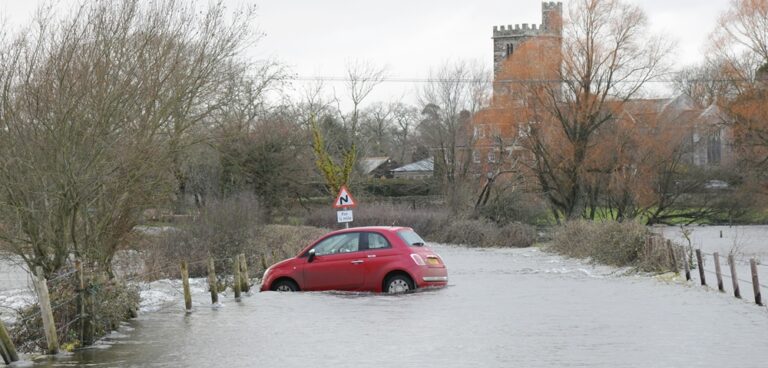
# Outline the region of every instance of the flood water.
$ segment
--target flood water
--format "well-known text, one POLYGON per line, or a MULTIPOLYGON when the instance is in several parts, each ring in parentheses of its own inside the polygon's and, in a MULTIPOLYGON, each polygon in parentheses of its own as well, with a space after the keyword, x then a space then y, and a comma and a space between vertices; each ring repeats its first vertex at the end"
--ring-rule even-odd
POLYGON ((456 247, 436 246, 449 268, 450 286, 444 289, 399 296, 332 293, 257 293, 236 304, 230 297, 224 298, 224 306, 215 310, 209 306, 206 293, 196 293, 194 313, 185 316, 181 300, 160 311, 145 313, 108 339, 100 346, 35 364, 41 367, 65 367, 81 365, 104 367, 414 367, 768 367, 768 310, 701 287, 666 282, 646 276, 617 275, 615 269, 590 266, 533 249, 511 250, 476 250, 456 247))

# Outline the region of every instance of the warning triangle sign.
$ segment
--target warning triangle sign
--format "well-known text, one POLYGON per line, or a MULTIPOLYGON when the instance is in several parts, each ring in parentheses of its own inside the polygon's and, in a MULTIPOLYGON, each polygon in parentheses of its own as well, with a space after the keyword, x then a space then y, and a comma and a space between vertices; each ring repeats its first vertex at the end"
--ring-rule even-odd
POLYGON ((349 191, 346 186, 342 186, 336 199, 333 205, 334 208, 356 207, 356 202, 349 191))

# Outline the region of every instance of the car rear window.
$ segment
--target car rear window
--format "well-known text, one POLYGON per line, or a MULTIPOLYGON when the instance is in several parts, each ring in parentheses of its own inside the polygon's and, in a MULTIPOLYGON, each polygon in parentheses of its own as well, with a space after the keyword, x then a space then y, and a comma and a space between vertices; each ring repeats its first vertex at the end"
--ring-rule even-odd
POLYGON ((418 234, 411 230, 402 230, 397 233, 400 238, 406 243, 410 246, 424 246, 425 242, 418 234))

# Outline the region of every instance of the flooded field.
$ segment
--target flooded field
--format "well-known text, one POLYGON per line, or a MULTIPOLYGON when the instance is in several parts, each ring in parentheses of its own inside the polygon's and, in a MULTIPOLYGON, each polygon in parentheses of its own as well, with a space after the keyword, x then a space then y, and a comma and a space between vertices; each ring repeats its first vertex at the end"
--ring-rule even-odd
MULTIPOLYGON (((768 226, 691 226, 686 228, 690 233, 688 237, 692 246, 701 249, 706 252, 719 252, 724 255, 732 251, 743 258, 756 257, 768 261, 768 226)), ((684 236, 681 227, 653 227, 654 231, 680 244, 688 245, 688 240, 684 236)))
POLYGON ((710 290, 661 281, 647 276, 621 276, 615 269, 590 266, 533 249, 511 250, 480 250, 443 246, 436 247, 450 269, 450 286, 446 289, 399 296, 332 293, 262 293, 243 298, 243 303, 235 303, 230 296, 224 298, 224 307, 213 310, 203 289, 196 290, 194 314, 184 316, 180 296, 160 311, 143 313, 97 347, 34 364, 40 367, 65 367, 81 365, 100 367, 254 367, 361 366, 394 367, 412 366, 433 367, 765 367, 768 363, 768 310, 710 290))

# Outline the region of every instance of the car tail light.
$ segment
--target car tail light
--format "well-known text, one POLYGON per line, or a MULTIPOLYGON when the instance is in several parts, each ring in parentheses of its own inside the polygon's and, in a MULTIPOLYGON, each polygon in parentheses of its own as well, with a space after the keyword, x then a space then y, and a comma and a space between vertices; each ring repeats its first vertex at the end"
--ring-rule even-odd
POLYGON ((425 261, 424 260, 420 255, 416 254, 411 254, 410 256, 417 265, 422 266, 426 265, 425 261))
POLYGON ((430 255, 432 256, 427 256, 427 263, 431 266, 438 266, 442 264, 442 263, 439 257, 434 255, 430 255))

